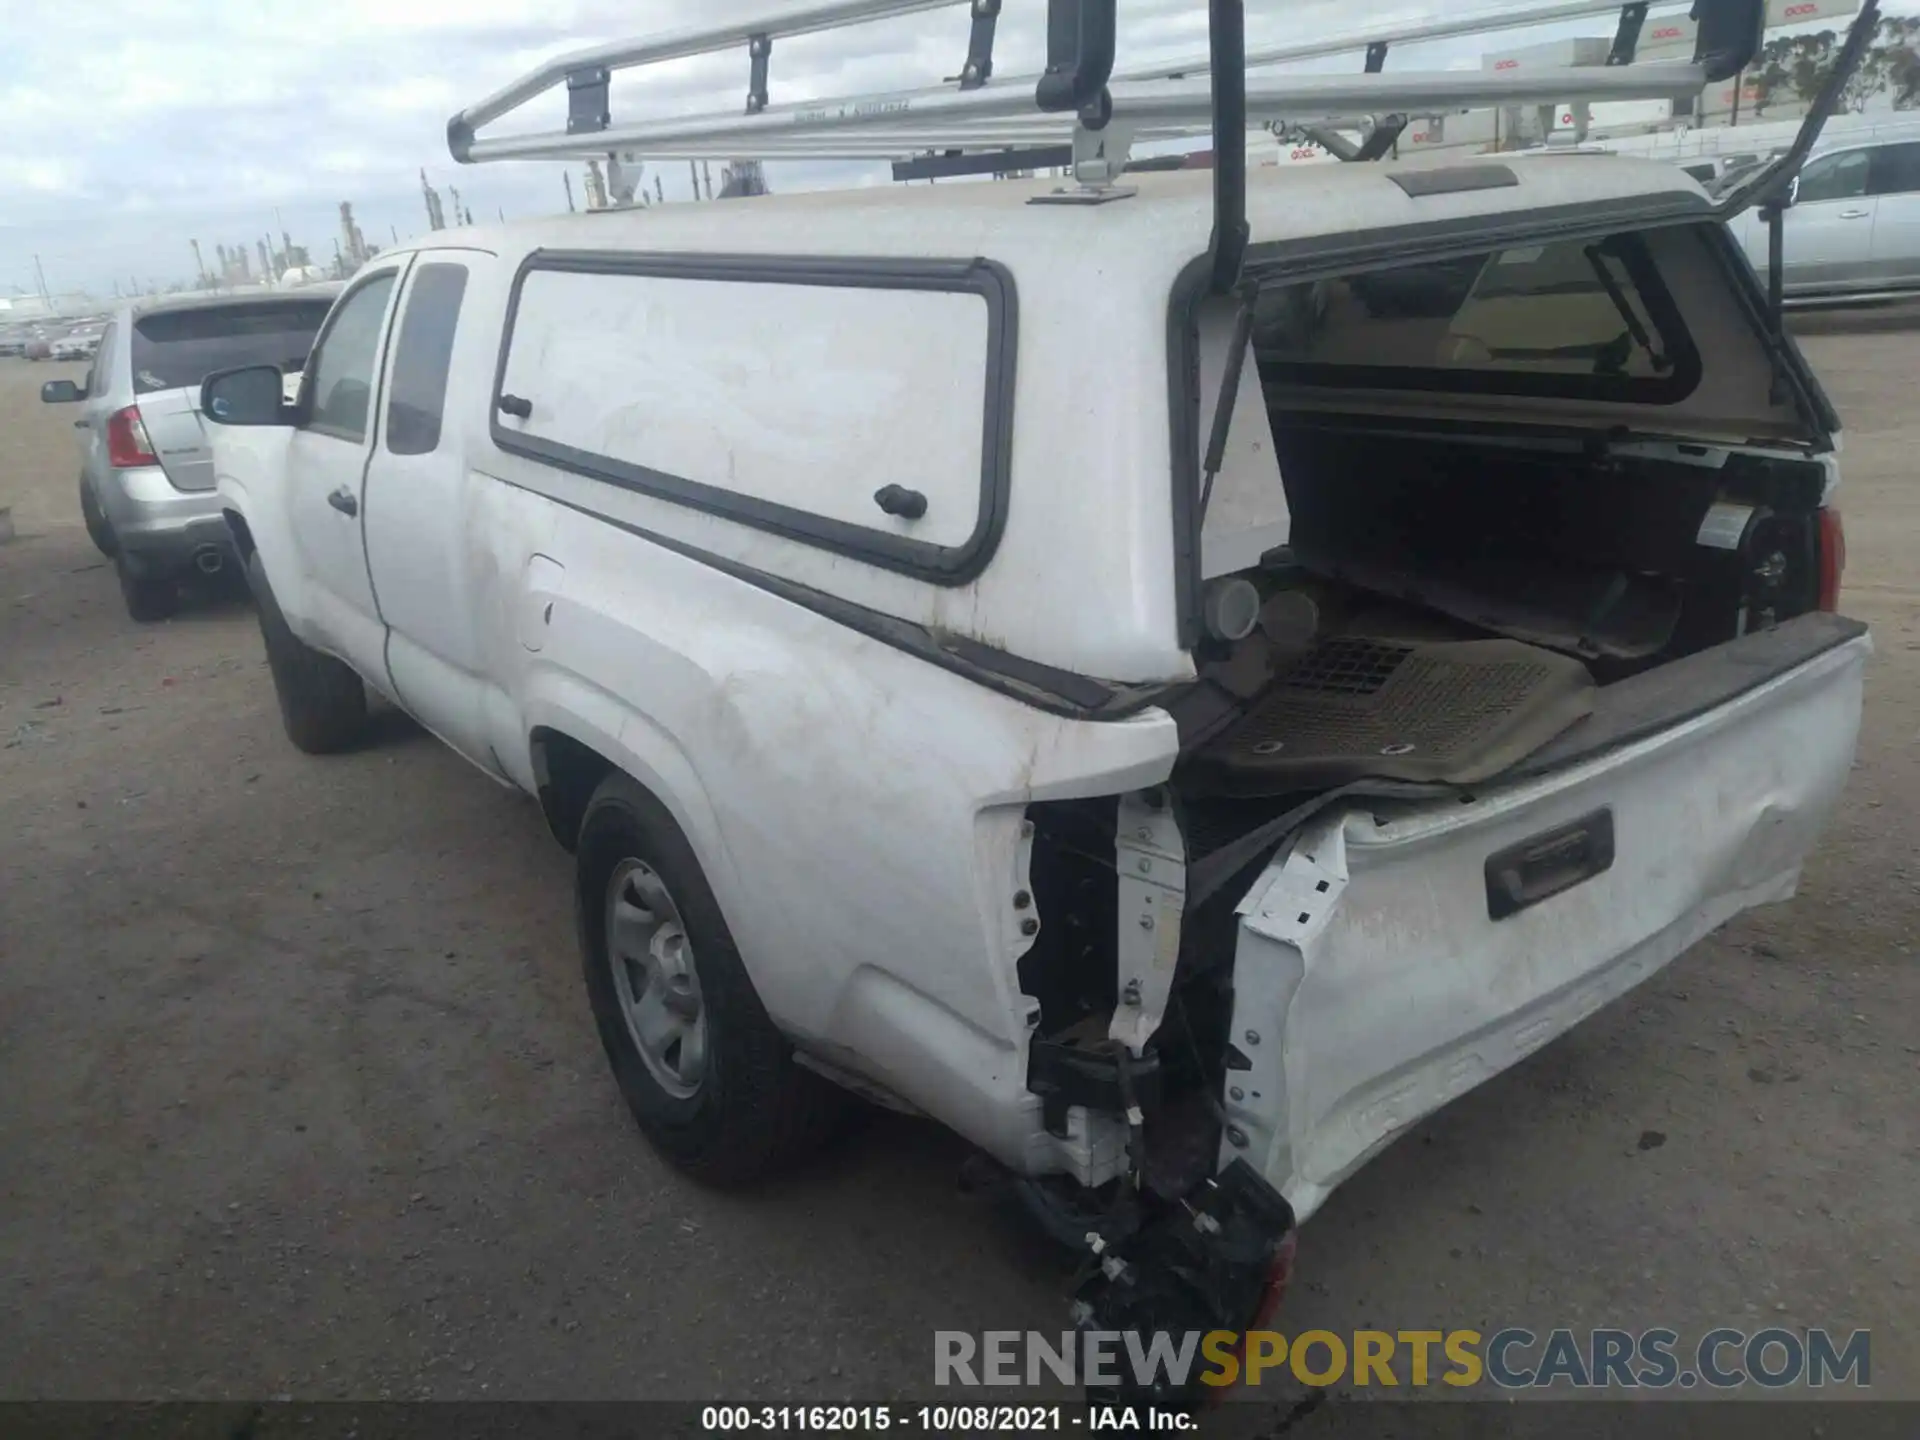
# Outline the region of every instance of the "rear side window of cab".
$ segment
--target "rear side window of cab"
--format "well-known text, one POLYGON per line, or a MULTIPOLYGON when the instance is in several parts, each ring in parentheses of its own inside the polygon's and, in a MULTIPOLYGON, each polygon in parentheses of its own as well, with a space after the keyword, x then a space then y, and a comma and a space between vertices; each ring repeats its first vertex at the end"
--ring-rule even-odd
POLYGON ((1012 424, 1016 306, 1012 276, 993 262, 536 252, 521 266, 513 285, 498 366, 491 434, 501 450, 942 585, 966 584, 986 567, 1005 523, 1012 424))
POLYGON ((395 344, 386 415, 385 442, 387 451, 396 455, 422 455, 434 452, 440 443, 455 337, 468 278, 467 267, 462 264, 435 261, 418 264, 411 274, 395 344))

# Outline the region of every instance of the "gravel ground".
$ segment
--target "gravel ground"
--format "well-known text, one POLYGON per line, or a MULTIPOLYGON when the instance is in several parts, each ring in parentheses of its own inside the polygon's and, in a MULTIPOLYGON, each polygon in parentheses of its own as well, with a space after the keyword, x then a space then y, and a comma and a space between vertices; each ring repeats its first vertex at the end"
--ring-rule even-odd
MULTIPOLYGON (((664 1167, 639 1139, 603 1066, 581 989, 568 906, 568 866, 531 803, 496 787, 395 715, 362 752, 324 762, 297 755, 283 739, 251 612, 216 596, 163 626, 135 627, 78 523, 68 416, 35 403, 38 381, 76 368, 0 360, 0 494, 21 535, 0 552, 0 1398, 872 1398, 928 1391, 934 1329, 1060 1328, 1066 1275, 1001 1207, 960 1185, 965 1147, 932 1126, 878 1114, 802 1173, 748 1196, 709 1193, 664 1167)), ((1742 918, 1625 1000, 1426 1123, 1345 1187, 1305 1232, 1287 1328, 1714 1325, 1871 1327, 1876 1393, 1920 1398, 1920 1272, 1913 1215, 1919 1187, 1920 626, 1912 556, 1920 535, 1913 316, 1808 323, 1806 344, 1847 418, 1848 609, 1874 623, 1878 645, 1855 784, 1795 903, 1742 918)))

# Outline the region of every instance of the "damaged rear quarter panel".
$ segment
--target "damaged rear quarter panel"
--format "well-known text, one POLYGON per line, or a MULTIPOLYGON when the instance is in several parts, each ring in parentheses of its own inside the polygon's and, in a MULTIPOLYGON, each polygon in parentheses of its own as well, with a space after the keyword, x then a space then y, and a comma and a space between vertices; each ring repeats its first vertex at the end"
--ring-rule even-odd
POLYGON ((776 1022, 803 1046, 862 1073, 1011 1161, 1025 1137, 1027 1012, 1014 965, 1029 941, 1009 919, 1020 872, 1022 810, 1029 800, 1112 793, 1164 781, 1178 749, 1174 723, 1157 709, 1106 723, 1070 719, 1025 705, 629 532, 525 492, 521 503, 555 508, 553 546, 569 560, 542 649, 519 660, 517 703, 526 723, 573 735, 655 790, 691 839, 762 999, 776 1022))

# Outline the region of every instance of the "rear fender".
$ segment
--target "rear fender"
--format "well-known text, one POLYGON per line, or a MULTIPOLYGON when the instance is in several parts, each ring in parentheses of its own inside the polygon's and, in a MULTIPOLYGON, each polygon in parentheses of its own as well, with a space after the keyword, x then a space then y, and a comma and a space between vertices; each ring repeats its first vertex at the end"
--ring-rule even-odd
POLYGON ((527 672, 523 714, 526 731, 550 730, 587 746, 649 791, 671 815, 690 844, 724 913, 739 913, 739 874, 723 842, 713 802, 689 759, 672 737, 613 695, 569 671, 550 665, 536 665, 527 672))

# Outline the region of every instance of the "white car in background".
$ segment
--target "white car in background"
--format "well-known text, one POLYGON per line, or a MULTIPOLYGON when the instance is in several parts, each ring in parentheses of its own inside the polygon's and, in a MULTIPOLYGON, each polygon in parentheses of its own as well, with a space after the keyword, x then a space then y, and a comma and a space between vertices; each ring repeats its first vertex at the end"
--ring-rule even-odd
MULTIPOLYGON (((1793 184, 1783 218, 1783 292, 1787 302, 1797 306, 1897 299, 1920 294, 1920 123, 1903 127, 1905 135, 1850 139, 1827 146, 1809 160, 1793 184)), ((1750 262, 1763 277, 1768 273, 1768 227, 1757 210, 1748 210, 1732 223, 1750 262)))
POLYGON ((51 359, 58 361, 89 360, 98 350, 102 332, 98 330, 82 330, 69 333, 51 342, 51 359))

